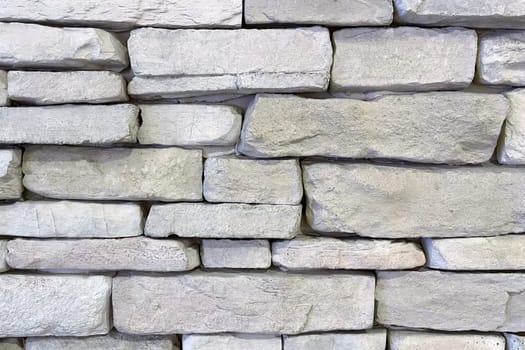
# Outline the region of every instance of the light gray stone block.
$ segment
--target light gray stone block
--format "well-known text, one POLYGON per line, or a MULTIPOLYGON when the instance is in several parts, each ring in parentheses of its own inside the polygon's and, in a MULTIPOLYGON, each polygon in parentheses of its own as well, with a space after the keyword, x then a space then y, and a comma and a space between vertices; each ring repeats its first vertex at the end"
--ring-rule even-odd
POLYGON ((9 105, 8 92, 8 85, 7 72, 2 70, 0 70, 0 106, 5 106, 9 105))
POLYGON ((525 69, 522 68, 525 63, 525 59, 522 54, 525 49, 525 31, 493 31, 480 34, 479 47, 479 51, 477 67, 477 73, 478 79, 481 84, 491 84, 521 86, 525 86, 525 69))
POLYGON ((293 336, 284 336, 283 350, 317 350, 321 349, 326 350, 356 349, 363 350, 385 350, 387 337, 386 330, 382 329, 373 329, 365 332, 357 333, 335 333, 313 334, 293 336))
POLYGON ((505 341, 504 336, 492 334, 465 334, 420 332, 391 330, 389 333, 389 350, 449 350, 453 349, 472 350, 505 350, 505 341))
POLYGON ((0 350, 24 350, 22 343, 19 339, 15 338, 4 338, 0 340, 0 350))
POLYGON ((519 165, 525 164, 525 89, 517 89, 505 94, 510 102, 510 112, 508 113, 498 149, 498 162, 502 164, 519 165))
POLYGON ((270 267, 272 262, 272 254, 270 250, 270 243, 266 240, 236 240, 224 239, 214 240, 206 239, 201 242, 201 256, 203 268, 241 268, 265 269, 270 267))
POLYGON ((506 333, 504 335, 506 339, 507 348, 505 349, 510 350, 525 350, 525 336, 521 335, 506 333))
POLYGON ((0 149, 0 200, 11 199, 17 199, 21 198, 23 190, 22 181, 22 168, 21 170, 22 152, 18 149, 0 149))
POLYGON ((203 335, 193 334, 191 335, 183 335, 183 341, 182 341, 184 350, 256 350, 281 350, 281 336, 261 335, 231 334, 209 335, 203 335))
POLYGON ((169 276, 133 276, 121 275, 113 278, 113 306, 115 327, 123 333, 144 334, 207 333, 232 332, 276 334, 295 334, 303 332, 362 329, 371 327, 373 323, 374 305, 374 276, 366 274, 308 275, 286 274, 272 271, 263 273, 207 273, 199 272, 169 276))
POLYGON ((330 86, 331 90, 372 91, 382 90, 399 91, 417 91, 461 89, 469 86, 474 77, 477 53, 477 36, 475 31, 461 28, 429 29, 410 27, 399 27, 397 28, 367 28, 345 29, 337 31, 333 34, 335 54, 330 86))

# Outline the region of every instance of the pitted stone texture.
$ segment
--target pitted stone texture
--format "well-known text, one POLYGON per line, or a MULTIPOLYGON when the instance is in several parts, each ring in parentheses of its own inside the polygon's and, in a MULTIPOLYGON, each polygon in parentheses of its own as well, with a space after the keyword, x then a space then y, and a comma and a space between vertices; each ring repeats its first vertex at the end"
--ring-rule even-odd
MULTIPOLYGON (((7 248, 8 240, 0 240, 0 272, 4 272, 8 270, 9 270, 9 266, 7 264, 6 260, 7 252, 7 248)), ((0 345, 0 350, 1 350, 1 346, 0 345)))
POLYGON ((389 333, 389 350, 449 350, 453 349, 472 350, 505 350, 505 340, 503 336, 491 334, 464 334, 419 332, 390 330, 389 333))
POLYGON ((90 26, 121 30, 129 29, 137 26, 170 27, 240 27, 242 22, 242 0, 113 0, 109 2, 101 2, 97 0, 84 0, 80 2, 73 0, 40 0, 36 2, 31 0, 0 0, 0 21, 34 22, 81 26, 90 26))
POLYGON ((272 258, 273 264, 285 270, 335 269, 353 269, 382 270, 409 269, 425 265, 425 255, 419 246, 414 243, 382 240, 349 239, 327 238, 302 236, 288 241, 278 241, 272 243, 272 258))
POLYGON ((423 328, 452 331, 465 331, 469 330, 521 332, 525 330, 525 315, 523 311, 525 304, 525 274, 517 273, 498 274, 492 273, 459 273, 428 271, 419 272, 378 272, 378 279, 376 291, 377 312, 376 321, 381 324, 411 328, 423 328))
POLYGON ((386 347, 386 330, 380 329, 375 329, 360 333, 335 333, 313 334, 294 336, 284 336, 283 346, 283 350, 339 350, 343 349, 376 350, 384 350, 386 347))
POLYGON ((172 104, 174 105, 140 105, 142 122, 138 137, 141 144, 151 144, 185 146, 223 146, 234 145, 239 137, 242 121, 242 115, 236 108, 228 106, 210 105, 172 104))
POLYGON ((244 16, 246 24, 261 24, 284 23, 307 24, 317 24, 329 26, 359 26, 390 25, 393 19, 393 8, 391 0, 369 0, 365 2, 358 0, 301 0, 297 1, 281 0, 246 0, 244 3, 244 16))
POLYGON ((21 340, 20 340, 16 338, 3 338, 5 339, 0 339, 0 350, 24 350, 21 340))
POLYGON ((143 235, 143 215, 140 205, 132 203, 95 203, 68 201, 25 201, 11 204, 0 205, 0 235, 7 236, 50 238, 111 238, 143 235))
POLYGON ((8 74, 8 93, 11 100, 38 105, 42 105, 72 103, 97 103, 120 102, 127 101, 126 83, 123 77, 118 73, 107 71, 84 71, 62 72, 42 72, 10 71, 8 74))
POLYGON ((521 335, 506 333, 504 335, 506 339, 507 349, 508 350, 525 350, 525 336, 521 335))
POLYGON ((239 152, 252 157, 296 157, 315 156, 353 158, 392 158, 417 162, 458 164, 486 162, 490 159, 496 146, 501 127, 509 109, 509 102, 502 95, 455 92, 433 92, 408 95, 398 95, 384 96, 376 100, 364 101, 349 99, 311 99, 281 95, 259 95, 247 111, 238 148, 239 152))
POLYGON ((75 270, 92 271, 115 271, 122 270, 163 272, 192 270, 199 265, 199 255, 198 248, 188 241, 166 240, 160 240, 143 237, 130 237, 132 238, 109 239, 53 240, 17 239, 9 241, 8 245, 7 264, 15 269, 35 270, 62 270, 71 271, 75 270))
POLYGON ((479 28, 508 28, 525 29, 525 5, 523 2, 514 0, 394 0, 396 12, 396 22, 401 23, 429 26, 457 26, 479 28))
POLYGON ((6 106, 9 104, 8 93, 8 85, 7 72, 2 70, 0 70, 0 106, 6 106))
POLYGON ((281 337, 268 335, 225 334, 215 335, 197 335, 183 335, 182 342, 184 350, 267 350, 281 350, 281 337))
POLYGON ((304 332, 363 329, 372 327, 374 311, 374 276, 367 274, 309 275, 287 274, 272 271, 263 273, 205 273, 199 272, 169 276, 118 276, 113 279, 113 306, 115 327, 123 333, 143 334, 209 333, 232 332, 275 334, 295 334, 304 332))
POLYGON ((270 243, 266 240, 234 240, 226 239, 212 240, 204 239, 201 244, 201 251, 202 265, 207 268, 241 268, 265 269, 271 267, 272 258, 272 254, 270 250, 270 243))
POLYGON ((401 91, 419 91, 461 89, 469 86, 474 77, 477 53, 477 36, 475 31, 461 28, 429 29, 410 27, 399 27, 397 28, 367 28, 343 29, 334 33, 334 47, 335 53, 330 86, 331 90, 372 91, 382 90, 401 91), (427 69, 434 66, 437 69, 427 69))
POLYGON ((0 274, 0 337, 7 337, 44 336, 48 335, 61 336, 84 336, 108 333, 111 327, 110 316, 111 277, 101 276, 62 275, 28 275, 0 274))
POLYGON ((302 206, 276 205, 258 205, 240 204, 177 203, 173 204, 152 205, 145 226, 145 234, 154 237, 166 237, 173 235, 184 237, 215 238, 278 238, 285 239, 294 237, 299 233, 301 218, 302 206))
POLYGON ((0 200, 21 198, 23 190, 22 181, 22 168, 21 170, 22 152, 18 149, 0 149, 0 200))
POLYGON ((99 69, 104 68, 117 71, 124 69, 128 64, 127 51, 124 45, 112 34, 103 30, 88 28, 64 28, 50 27, 33 24, 11 23, 0 23, 0 66, 15 68, 37 68, 47 69, 51 68, 68 69, 99 69))
POLYGON ((525 89, 517 89, 505 94, 510 102, 510 112, 508 113, 500 143, 498 149, 498 162, 502 164, 520 165, 525 164, 525 89))
POLYGON ((50 146, 46 147, 32 146, 26 149, 23 162, 24 186, 29 190, 45 197, 75 199, 114 200, 199 201, 202 197, 202 159, 200 150, 187 150, 176 148, 154 149, 110 148, 112 149, 65 147, 50 146))
POLYGON ((138 118, 139 110, 137 106, 129 104, 119 104, 115 105, 102 106, 90 105, 71 105, 36 107, 0 107, 0 143, 12 144, 17 143, 48 144, 67 144, 71 145, 94 144, 131 143, 136 142, 138 129, 138 118))
POLYGON ((302 168, 307 202, 306 218, 312 229, 322 232, 354 232, 361 236, 391 238, 414 237, 442 237, 489 236, 521 232, 525 231, 525 173, 519 169, 492 166, 478 167, 448 168, 359 164, 305 163, 302 168))
POLYGON ((300 165, 297 160, 257 160, 233 158, 213 158, 205 160, 204 175, 203 194, 208 202, 235 202, 269 204, 300 204, 303 193, 300 165))
POLYGON ((525 49, 525 31, 493 31, 480 34, 477 70, 478 79, 481 84, 493 84, 502 85, 525 86, 525 69, 522 68, 525 64, 525 59, 522 54, 525 49))

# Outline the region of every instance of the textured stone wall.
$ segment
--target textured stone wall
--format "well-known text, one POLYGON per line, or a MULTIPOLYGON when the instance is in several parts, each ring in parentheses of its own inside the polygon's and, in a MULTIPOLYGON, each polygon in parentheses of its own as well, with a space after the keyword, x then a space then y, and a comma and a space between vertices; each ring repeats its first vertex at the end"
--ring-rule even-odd
POLYGON ((525 95, 525 34, 525 0, 139 0, 0 0, 0 281, 0 350, 481 350, 525 350, 525 95))

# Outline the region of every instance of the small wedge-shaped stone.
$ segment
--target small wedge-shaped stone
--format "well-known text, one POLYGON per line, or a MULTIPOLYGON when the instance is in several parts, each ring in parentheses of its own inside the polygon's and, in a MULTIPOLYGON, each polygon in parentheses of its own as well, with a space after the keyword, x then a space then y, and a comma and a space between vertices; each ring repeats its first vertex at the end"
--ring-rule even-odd
POLYGON ((334 33, 335 54, 330 87, 334 90, 368 91, 381 90, 404 91, 448 90, 465 88, 471 83, 474 77, 477 53, 477 36, 475 31, 461 28, 429 29, 410 27, 401 27, 397 28, 367 28, 343 29, 334 33), (439 67, 439 69, 433 69, 428 67, 439 67))
MULTIPOLYGON (((120 102, 127 101, 126 83, 123 77, 118 73, 107 71, 84 71, 62 72, 44 72, 10 71, 8 74, 8 93, 11 100, 40 105, 72 103, 97 103, 120 102)), ((105 121, 102 117, 100 121, 105 121)))
POLYGON ((525 31, 494 31, 480 34, 479 51, 477 67, 477 72, 480 83, 485 84, 491 84, 521 86, 525 86, 525 58, 522 53, 525 49, 525 31))
POLYGON ((452 331, 465 331, 469 330, 521 332, 525 331, 525 315, 523 311, 525 307, 525 274, 517 273, 508 274, 486 273, 457 273, 432 271, 410 272, 383 272, 379 271, 376 292, 377 311, 376 322, 386 325, 414 328, 423 328, 452 331))
POLYGON ((138 236, 143 233, 143 214, 139 204, 131 203, 97 203, 66 201, 25 201, 11 204, 0 205, 0 235, 7 236, 50 238, 104 238, 138 236))
POLYGON ((0 106, 5 106, 9 104, 8 93, 8 84, 7 86, 8 81, 7 76, 7 72, 2 70, 0 70, 0 106))
POLYGON ((479 167, 447 168, 358 164, 307 163, 302 166, 307 204, 306 216, 308 222, 313 229, 323 232, 352 232, 362 236, 390 238, 413 237, 441 237, 490 236, 525 231, 525 172, 516 168, 504 168, 493 166, 479 167))
POLYGON ((525 336, 521 335, 506 333, 504 335, 506 339, 507 349, 508 350, 525 350, 525 336))
POLYGON ((24 350, 24 347, 21 339, 13 338, 2 338, 4 339, 0 339, 0 350, 24 350))
POLYGON ((292 238, 299 234, 302 209, 302 205, 255 205, 231 203, 219 204, 197 203, 177 203, 171 204, 152 205, 145 227, 145 234, 154 237, 167 237, 171 235, 182 237, 219 238, 277 238, 286 239, 292 238))
POLYGON ((510 112, 508 113, 500 143, 498 149, 498 162, 502 164, 522 165, 525 164, 525 89, 517 89, 505 94, 510 103, 510 112))
POLYGON ((111 277, 101 276, 59 275, 28 275, 0 274, 0 337, 7 337, 44 336, 48 335, 59 336, 84 336, 108 333, 111 328, 110 315, 111 277))
POLYGON ((10 240, 8 244, 7 264, 14 269, 59 270, 75 270, 98 271, 124 270, 166 272, 191 270, 199 265, 199 255, 198 248, 186 241, 152 239, 145 237, 130 237, 132 238, 109 239, 53 240, 23 239, 10 240))
POLYGON ((301 203, 303 191, 300 166, 297 160, 257 160, 233 158, 218 158, 207 159, 205 163, 203 191, 205 199, 210 202, 236 202, 270 204, 288 204, 292 205, 301 203))
POLYGON ((22 152, 18 149, 0 149, 0 200, 21 198, 23 190, 22 181, 22 168, 21 170, 22 152))
POLYGON ((386 341, 387 335, 385 329, 373 329, 365 332, 357 333, 335 333, 313 334, 293 336, 284 336, 283 350, 340 350, 344 349, 375 350, 384 350, 386 346, 386 341))
POLYGON ((151 144, 185 146, 222 146, 235 145, 239 137, 242 121, 242 115, 235 107, 218 105, 195 105, 174 104, 170 105, 140 105, 142 122, 138 137, 141 144, 151 144))
POLYGON ((106 106, 88 105, 71 105, 36 107, 0 107, 0 143, 65 144, 75 145, 86 144, 98 144, 129 143, 136 142, 138 127, 138 120, 139 108, 131 104, 119 104, 106 106))
POLYGON ((201 255, 203 267, 210 268, 259 268, 263 269, 271 267, 272 258, 272 254, 270 250, 270 243, 266 240, 240 240, 220 239, 216 240, 204 239, 201 244, 201 255))
POLYGON ((505 341, 504 336, 492 334, 464 334, 419 332, 391 330, 388 337, 390 350, 447 350, 455 349, 468 350, 505 350, 505 341))
POLYGON ((244 16, 246 24, 261 24, 284 23, 307 24, 317 24, 329 26, 361 26, 388 25, 392 22, 393 16, 393 8, 391 0, 369 0, 365 2, 358 0, 301 0, 297 1, 281 0, 244 0, 244 16))
POLYGON ((124 69, 128 65, 127 50, 114 35, 103 30, 88 28, 64 28, 50 27, 33 24, 11 23, 0 23, 0 65, 12 68, 32 68, 87 69, 91 70, 105 68, 117 71, 124 69))
MULTIPOLYGON (((6 261, 7 253, 7 246, 8 240, 0 240, 0 272, 4 272, 8 270, 9 270, 9 266, 8 266, 6 261)), ((1 350, 1 346, 0 348, 1 350)))
POLYGON ((374 276, 367 274, 308 275, 279 273, 273 271, 264 273, 206 273, 198 271, 193 273, 168 276, 118 276, 113 279, 113 311, 115 328, 123 333, 146 334, 206 333, 234 332, 275 334, 295 334, 305 332, 320 331, 366 329, 372 326, 374 311, 374 276))
POLYGON ((28 190, 46 197, 65 199, 124 200, 197 201, 202 198, 202 159, 200 150, 187 150, 176 148, 155 149, 113 148, 109 149, 64 147, 53 146, 43 147, 34 146, 26 149, 23 163, 24 185, 28 190))
POLYGON ((312 237, 303 236, 287 241, 279 241, 272 243, 272 258, 273 264, 287 270, 332 269, 356 269, 383 270, 406 269, 414 268, 425 264, 425 255, 419 246, 414 243, 383 240, 347 239, 312 237))
POLYGON ((480 28, 508 28, 525 29, 525 5, 522 1, 510 0, 394 0, 396 12, 396 22, 403 23, 427 26, 458 26, 480 28))
POLYGON ((194 335, 183 335, 182 345, 184 350, 267 350, 281 350, 281 336, 261 335, 253 335, 241 334, 237 335, 233 334, 207 335, 194 335))
POLYGON ((509 109, 509 102, 502 95, 455 92, 435 92, 410 95, 397 95, 385 96, 373 101, 364 101, 349 99, 311 99, 281 95, 259 95, 252 103, 246 114, 238 150, 248 156, 265 158, 318 156, 352 158, 388 158, 406 160, 415 162, 459 164, 484 162, 490 159, 496 146, 501 127, 509 109))

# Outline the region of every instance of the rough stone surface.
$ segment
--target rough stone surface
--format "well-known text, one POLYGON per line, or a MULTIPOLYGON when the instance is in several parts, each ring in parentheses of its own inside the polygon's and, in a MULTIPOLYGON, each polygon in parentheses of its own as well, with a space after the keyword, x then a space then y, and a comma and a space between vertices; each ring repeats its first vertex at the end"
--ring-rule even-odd
POLYGON ((237 335, 233 334, 222 334, 220 335, 184 335, 182 341, 184 350, 267 350, 281 350, 281 338, 277 336, 253 335, 249 335, 241 334, 237 335))
POLYGON ((18 149, 0 149, 0 200, 9 199, 17 199, 21 197, 23 192, 22 179, 22 168, 21 170, 22 152, 18 149))
POLYGON ((19 339, 13 338, 3 338, 5 339, 0 339, 0 350, 24 350, 22 343, 19 339))
MULTIPOLYGON (((7 245, 8 241, 6 240, 0 240, 0 272, 4 272, 8 270, 9 270, 9 266, 8 266, 6 261, 7 251, 7 245)), ((1 350, 1 346, 0 345, 0 350, 1 350)))
POLYGON ((303 332, 362 329, 372 327, 374 315, 374 276, 366 274, 309 275, 284 274, 274 271, 262 273, 205 273, 199 272, 169 276, 117 276, 113 281, 114 324, 118 330, 125 333, 147 334, 204 333, 233 332, 275 334, 281 333, 294 334, 303 332))
POLYGON ((32 146, 26 149, 23 162, 24 186, 31 191, 49 198, 126 200, 197 201, 202 199, 202 163, 200 150, 185 150, 177 148, 153 149, 114 148, 110 149, 61 147, 50 146, 45 147, 32 146))
POLYGON ((510 102, 510 111, 507 116, 500 143, 498 149, 498 162, 503 164, 520 165, 525 164, 525 89, 517 89, 505 94, 510 102))
POLYGON ((525 228, 525 174, 521 169, 491 166, 479 167, 448 168, 408 166, 395 166, 364 164, 305 163, 303 167, 303 173, 307 206, 306 213, 307 221, 313 229, 323 232, 353 232, 363 236, 389 238, 412 237, 441 237, 486 236, 523 232, 525 228))
POLYGON ((201 244, 201 249, 202 265, 207 268, 259 268, 264 269, 271 267, 272 258, 272 254, 270 250, 270 243, 266 240, 240 240, 220 239, 218 240, 203 240, 201 244))
POLYGON ((523 2, 514 0, 403 0, 394 0, 397 22, 411 24, 427 26, 458 26, 480 28, 508 28, 525 29, 525 5, 523 2))
POLYGON ((506 349, 509 350, 525 350, 525 336, 507 333, 505 335, 507 347, 506 349))
POLYGON ((8 86, 7 73, 6 71, 0 70, 0 106, 5 106, 9 104, 8 94, 7 90, 8 86))
POLYGON ((272 204, 300 204, 303 195, 303 191, 300 166, 297 160, 257 160, 233 158, 213 158, 205 160, 204 175, 203 194, 208 202, 234 202, 272 204))
POLYGON ((0 235, 5 236, 33 237, 44 238, 103 238, 137 236, 142 235, 143 215, 140 205, 132 203, 95 203, 68 201, 27 201, 10 204, 0 205, 0 235))
POLYGON ((84 105, 80 106, 72 105, 36 107, 0 107, 0 143, 67 144, 73 145, 88 144, 104 144, 136 142, 138 127, 138 117, 139 111, 138 107, 130 104, 107 105, 109 106, 84 105))
POLYGON ((99 276, 63 275, 59 276, 45 275, 28 275, 0 274, 0 337, 42 336, 48 335, 61 336, 84 336, 108 333, 111 327, 110 314, 111 277, 99 276))
POLYGON ((434 92, 409 95, 389 95, 370 102, 350 99, 311 99, 281 95, 259 95, 247 111, 238 148, 239 152, 252 157, 297 157, 314 156, 356 158, 393 158, 417 162, 458 164, 486 162, 490 159, 496 146, 501 127, 509 109, 509 102, 502 95, 469 93, 434 92))
POLYGON ((295 237, 299 232, 301 218, 302 206, 272 205, 226 204, 188 203, 178 203, 174 204, 152 205, 145 227, 145 234, 154 237, 166 237, 170 235, 176 235, 182 237, 220 238, 278 238, 285 239, 295 237))
POLYGON ((130 237, 132 238, 108 239, 56 240, 18 239, 9 241, 8 245, 7 264, 15 269, 62 270, 108 271, 117 270, 152 271, 162 272, 191 270, 200 265, 198 248, 189 242, 173 240, 160 240, 143 237, 130 237))
POLYGON ((141 105, 141 115, 143 123, 139 131, 139 141, 143 144, 152 144, 186 146, 223 146, 234 145, 239 137, 242 121, 242 115, 236 108, 228 106, 208 105, 172 104, 174 105, 141 105))
POLYGON ((27 103, 41 105, 72 103, 97 103, 120 102, 127 101, 126 83, 123 77, 118 73, 106 71, 85 71, 63 72, 42 72, 10 71, 8 74, 8 91, 10 99, 27 103))
POLYGON ((413 243, 400 241, 353 239, 344 239, 301 236, 289 241, 278 241, 272 243, 272 258, 273 264, 287 270, 334 269, 354 269, 387 270, 416 268, 425 264, 425 255, 419 246, 413 243))
MULTIPOLYGON (((12 68, 37 68, 47 69, 51 68, 92 70, 104 68, 119 71, 125 68, 128 64, 127 51, 124 45, 112 34, 103 30, 88 28, 64 28, 50 27, 33 24, 11 23, 0 23, 0 65, 12 68)), ((4 3, 11 0, 3 0, 4 3)))
POLYGON ((430 271, 420 272, 378 272, 378 278, 376 290, 377 313, 376 322, 386 325, 414 328, 423 328, 453 331, 465 331, 469 330, 521 332, 525 330, 525 315, 523 311, 525 307, 525 274, 517 273, 508 274, 482 273, 457 273, 430 271))
POLYGON ((472 350, 505 350, 505 340, 503 336, 490 334, 464 334, 440 333, 402 331, 393 330, 389 332, 389 350, 449 350, 453 349, 472 350))
POLYGON ((345 29, 334 32, 334 62, 330 86, 332 90, 372 91, 377 90, 406 91, 444 90, 466 88, 474 78, 477 50, 477 36, 475 31, 461 28, 427 29, 412 27, 399 27, 397 28, 365 28, 345 29))
POLYGON ((284 336, 283 346, 283 350, 340 350, 344 349, 375 350, 384 350, 386 347, 386 330, 382 329, 375 329, 360 333, 336 333, 314 334, 291 336, 284 336))
POLYGON ((246 0, 244 3, 244 16, 246 24, 296 23, 294 24, 319 24, 329 26, 361 26, 388 25, 392 22, 393 16, 393 8, 391 0, 369 0, 365 2, 358 0, 302 0, 298 1, 278 0, 246 0))

